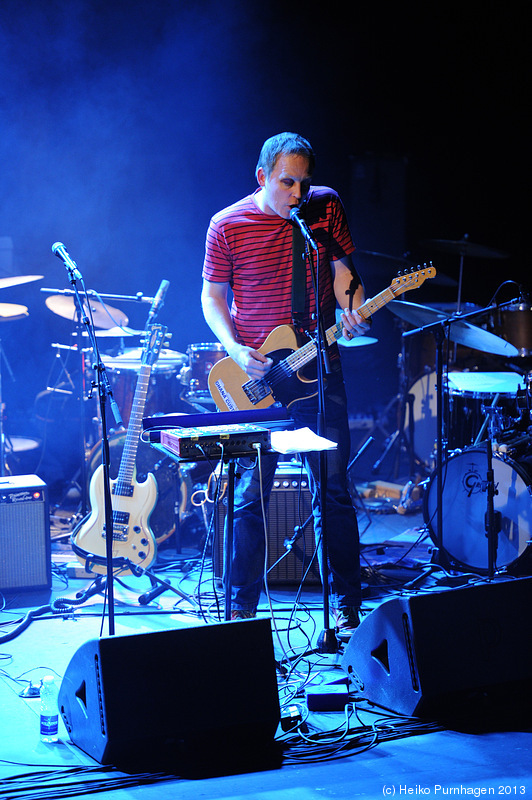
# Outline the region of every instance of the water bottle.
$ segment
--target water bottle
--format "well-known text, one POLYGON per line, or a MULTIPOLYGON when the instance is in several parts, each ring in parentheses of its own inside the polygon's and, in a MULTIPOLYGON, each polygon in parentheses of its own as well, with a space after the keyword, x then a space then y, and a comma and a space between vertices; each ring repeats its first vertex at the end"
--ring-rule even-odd
POLYGON ((40 695, 41 704, 40 709, 40 737, 42 742, 49 743, 53 743, 58 741, 58 724, 59 720, 58 705, 58 688, 54 676, 49 675, 43 677, 41 682, 40 695))

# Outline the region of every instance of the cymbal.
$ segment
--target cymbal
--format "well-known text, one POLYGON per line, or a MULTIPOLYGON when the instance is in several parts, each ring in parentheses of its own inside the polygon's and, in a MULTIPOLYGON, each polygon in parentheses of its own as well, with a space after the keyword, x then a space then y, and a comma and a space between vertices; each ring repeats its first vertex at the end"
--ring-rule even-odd
POLYGON ((0 322, 11 321, 27 317, 29 314, 28 308, 24 305, 8 303, 0 303, 0 322))
MULTIPOLYGON (((135 330, 127 327, 126 326, 122 327, 114 326, 116 327, 96 331, 95 334, 98 337, 102 338, 115 337, 115 338, 142 335, 144 331, 135 330)), ((82 333, 83 336, 88 336, 88 333, 84 330, 82 333)))
POLYGON ((444 319, 449 319, 449 340, 464 345, 470 348, 493 354, 511 357, 518 355, 517 348, 501 338, 461 319, 451 317, 433 308, 405 301, 393 300, 387 304, 391 311, 402 319, 412 324, 416 327, 422 327, 444 319))
MULTIPOLYGON (((128 322, 128 318, 122 311, 103 304, 97 301, 91 300, 90 305, 95 326, 99 328, 110 329, 117 326, 126 326, 128 322)), ((46 306, 54 313, 62 317, 72 321, 76 320, 78 308, 74 298, 62 295, 54 295, 47 298, 45 301, 46 306)), ((84 312, 88 313, 86 302, 84 300, 84 312)))
POLYGON ((465 238, 458 240, 430 239, 421 241, 420 245, 427 248, 462 256, 492 259, 504 259, 509 258, 509 254, 484 245, 476 244, 465 238))
POLYGON ((39 275, 26 275, 24 276, 11 276, 0 278, 0 288, 5 288, 22 284, 42 279, 45 276, 39 275))

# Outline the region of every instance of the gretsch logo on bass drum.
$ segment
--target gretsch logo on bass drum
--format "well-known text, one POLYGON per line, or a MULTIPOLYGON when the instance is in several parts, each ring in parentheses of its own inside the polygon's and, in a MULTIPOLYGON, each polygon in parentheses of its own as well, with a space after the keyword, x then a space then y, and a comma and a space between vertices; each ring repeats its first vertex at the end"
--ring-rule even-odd
MULTIPOLYGON (((462 478, 462 487, 468 498, 475 494, 487 491, 487 482, 484 476, 480 472, 475 464, 473 462, 467 469, 462 478)), ((495 485, 495 492, 497 492, 498 484, 497 482, 495 485)))

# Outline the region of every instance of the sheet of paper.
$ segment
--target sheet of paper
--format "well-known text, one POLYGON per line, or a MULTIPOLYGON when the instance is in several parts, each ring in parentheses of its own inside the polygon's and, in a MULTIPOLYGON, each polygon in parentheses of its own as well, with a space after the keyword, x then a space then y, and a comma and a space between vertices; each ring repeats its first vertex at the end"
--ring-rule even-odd
POLYGON ((325 450, 332 450, 338 448, 335 442, 319 436, 307 427, 291 431, 271 431, 271 446, 273 450, 279 453, 284 454, 325 450))

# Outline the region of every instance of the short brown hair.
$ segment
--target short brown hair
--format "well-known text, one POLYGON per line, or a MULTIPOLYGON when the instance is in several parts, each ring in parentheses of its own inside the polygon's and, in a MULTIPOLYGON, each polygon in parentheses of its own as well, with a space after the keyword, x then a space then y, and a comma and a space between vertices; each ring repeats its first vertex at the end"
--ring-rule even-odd
POLYGON ((289 132, 284 132, 271 137, 265 141, 262 147, 256 169, 256 176, 260 167, 263 169, 266 177, 270 176, 275 166, 280 155, 299 155, 304 157, 308 160, 309 166, 309 173, 312 174, 315 166, 315 156, 310 144, 305 138, 298 134, 289 132))

